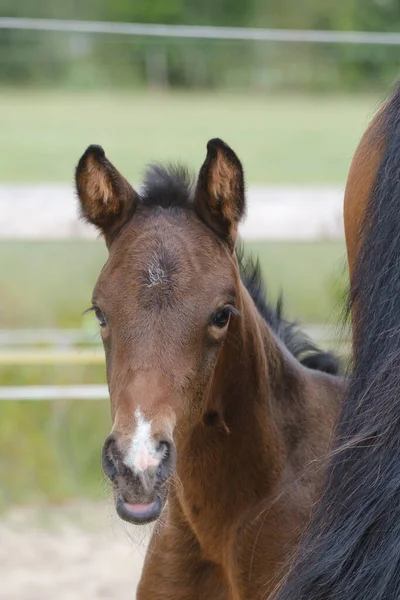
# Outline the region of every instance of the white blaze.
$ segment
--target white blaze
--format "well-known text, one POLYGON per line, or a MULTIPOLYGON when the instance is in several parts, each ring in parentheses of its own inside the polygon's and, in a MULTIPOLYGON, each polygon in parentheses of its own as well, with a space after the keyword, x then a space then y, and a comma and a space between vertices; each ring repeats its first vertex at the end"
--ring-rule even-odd
POLYGON ((151 435, 151 421, 146 421, 139 407, 135 410, 136 426, 136 430, 132 440, 124 462, 129 467, 135 472, 141 471, 142 472, 151 467, 158 467, 164 452, 156 450, 155 443, 151 435))

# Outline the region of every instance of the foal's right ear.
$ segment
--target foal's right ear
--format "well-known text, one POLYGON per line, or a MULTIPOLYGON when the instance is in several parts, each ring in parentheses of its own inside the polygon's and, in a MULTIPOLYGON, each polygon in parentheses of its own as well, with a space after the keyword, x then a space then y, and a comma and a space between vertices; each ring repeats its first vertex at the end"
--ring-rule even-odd
POLYGON ((106 157, 103 148, 97 145, 90 145, 79 161, 75 174, 76 188, 80 203, 82 217, 97 227, 105 236, 108 246, 118 231, 134 213, 138 198, 137 194, 127 181, 110 162, 106 157))

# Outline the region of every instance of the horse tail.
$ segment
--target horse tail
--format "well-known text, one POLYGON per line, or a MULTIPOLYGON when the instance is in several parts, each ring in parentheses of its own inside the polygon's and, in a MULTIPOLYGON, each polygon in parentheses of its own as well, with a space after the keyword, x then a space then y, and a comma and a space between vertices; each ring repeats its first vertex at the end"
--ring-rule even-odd
POLYGON ((276 597, 280 600, 393 600, 400 598, 400 86, 372 122, 371 153, 380 139, 382 151, 362 223, 361 240, 351 284, 351 304, 353 308, 354 344, 353 372, 336 429, 336 438, 331 457, 325 489, 303 542, 295 558, 287 580, 276 597))

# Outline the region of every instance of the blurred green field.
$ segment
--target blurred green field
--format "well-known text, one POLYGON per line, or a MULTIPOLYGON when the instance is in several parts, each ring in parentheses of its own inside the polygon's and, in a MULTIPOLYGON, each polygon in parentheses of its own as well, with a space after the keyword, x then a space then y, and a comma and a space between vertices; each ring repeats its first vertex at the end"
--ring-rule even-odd
MULTIPOLYGON (((43 502, 61 502, 80 495, 97 497, 104 492, 100 461, 101 445, 110 428, 108 401, 45 402, 2 402, 0 407, 0 508, 16 503, 43 502)), ((80 327, 89 318, 97 332, 93 315, 82 316, 82 311, 89 306, 92 288, 100 268, 106 257, 106 252, 101 242, 80 241, 62 242, 4 242, 0 243, 0 294, 1 298, 0 327, 80 327)), ((344 246, 340 243, 270 243, 246 244, 247 251, 259 256, 270 295, 275 299, 281 288, 284 293, 287 315, 306 323, 335 323, 341 304, 340 300, 345 286, 344 265, 344 246)), ((105 377, 103 365, 0 367, 0 385, 97 383, 104 383, 105 377)))
POLYGON ((235 149, 243 161, 249 183, 344 183, 352 155, 368 121, 378 107, 378 98, 371 96, 302 96, 289 93, 282 95, 254 95, 218 93, 194 93, 146 94, 118 91, 82 93, 73 92, 2 89, 0 93, 0 128, 4 152, 0 164, 0 181, 18 182, 41 181, 72 181, 74 164, 90 142, 103 145, 108 155, 130 180, 138 181, 145 165, 152 161, 182 160, 197 170, 205 156, 206 141, 213 137, 221 137, 235 149))

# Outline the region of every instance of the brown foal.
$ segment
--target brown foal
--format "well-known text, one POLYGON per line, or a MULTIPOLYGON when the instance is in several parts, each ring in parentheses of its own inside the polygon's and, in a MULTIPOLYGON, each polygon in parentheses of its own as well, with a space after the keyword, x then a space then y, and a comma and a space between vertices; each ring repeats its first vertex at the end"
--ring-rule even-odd
POLYGON ((103 447, 103 469, 112 482, 118 515, 134 524, 158 519, 148 551, 137 596, 138 600, 255 600, 266 597, 278 581, 308 519, 320 485, 323 463, 344 385, 341 377, 305 366, 285 341, 293 326, 268 322, 242 281, 235 247, 239 223, 245 211, 244 177, 240 160, 226 144, 217 139, 208 142, 206 158, 194 187, 183 168, 151 167, 138 194, 111 164, 100 147, 90 146, 77 164, 76 181, 82 215, 101 230, 110 253, 94 289, 92 301, 104 343, 113 428, 103 447))

